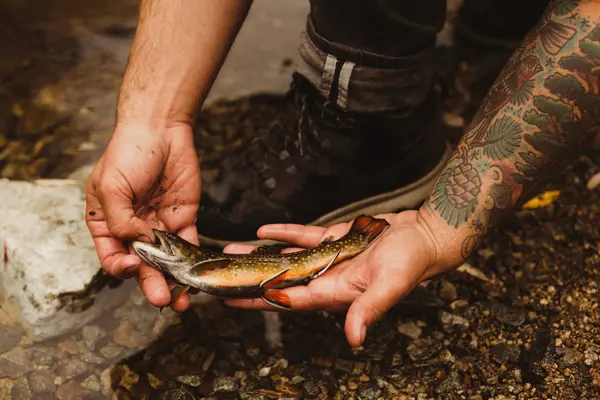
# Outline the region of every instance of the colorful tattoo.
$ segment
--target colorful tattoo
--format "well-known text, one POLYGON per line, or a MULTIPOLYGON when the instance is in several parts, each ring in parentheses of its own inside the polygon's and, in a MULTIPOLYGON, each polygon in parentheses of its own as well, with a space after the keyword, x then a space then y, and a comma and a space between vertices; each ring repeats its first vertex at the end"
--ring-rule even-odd
POLYGON ((467 258, 488 229, 498 221, 543 174, 551 172, 577 150, 587 136, 600 130, 600 3, 589 0, 553 0, 538 23, 515 52, 490 90, 426 203, 427 207, 440 215, 447 223, 455 228, 466 226, 473 232, 462 243, 462 257, 467 258))

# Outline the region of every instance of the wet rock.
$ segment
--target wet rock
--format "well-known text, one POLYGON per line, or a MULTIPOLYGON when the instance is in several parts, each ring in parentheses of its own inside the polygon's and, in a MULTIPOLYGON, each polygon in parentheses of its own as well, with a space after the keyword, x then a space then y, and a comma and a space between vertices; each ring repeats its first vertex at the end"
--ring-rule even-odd
POLYGON ((407 347, 407 351, 409 356, 412 360, 416 362, 428 360, 438 354, 443 347, 441 341, 433 338, 426 338, 424 339, 419 339, 415 340, 407 347))
POLYGON ((104 396, 110 396, 112 392, 113 387, 112 374, 112 367, 110 367, 103 370, 100 376, 101 390, 101 391, 104 396))
POLYGON ((402 334, 412 339, 417 339, 421 336, 422 332, 422 330, 416 323, 411 321, 412 322, 407 322, 402 324, 397 327, 397 331, 402 334))
POLYGON ((20 347, 15 347, 15 348, 5 353, 0 356, 0 378, 6 377, 15 379, 23 375, 31 370, 33 366, 27 353, 20 347))
POLYGON ((451 331, 455 328, 460 330, 464 330, 468 329, 470 325, 469 321, 465 318, 458 315, 449 313, 444 311, 440 311, 439 315, 440 321, 444 327, 445 331, 451 331))
POLYGON ((236 392, 239 388, 239 384, 237 380, 233 377, 225 377, 221 378, 216 378, 213 383, 213 388, 214 392, 218 393, 231 392, 236 392))
POLYGON ((101 390, 101 385, 100 381, 96 375, 90 375, 81 383, 81 387, 91 392, 100 392, 101 390))
POLYGON ((501 364, 514 363, 518 361, 521 351, 518 345, 512 344, 501 343, 492 347, 491 350, 492 358, 501 364))
POLYGON ((196 397, 189 391, 183 388, 178 388, 176 389, 172 389, 167 391, 161 396, 161 400, 196 400, 196 397))
POLYGON ((0 354, 4 353, 9 350, 13 348, 20 340, 22 336, 23 332, 21 328, 17 326, 11 325, 0 324, 0 354))
POLYGON ((129 325, 121 329, 134 330, 136 335, 142 335, 146 332, 151 332, 156 320, 156 309, 152 307, 133 307, 129 304, 120 308, 114 313, 114 317, 122 321, 126 321, 134 326, 129 325))
POLYGON ((42 393, 52 393, 56 390, 55 381, 55 375, 49 371, 45 370, 33 370, 29 375, 29 385, 32 391, 37 394, 42 393))
POLYGON ((115 360, 125 355, 127 350, 124 347, 111 343, 110 344, 100 349, 100 354, 109 360, 115 360))
POLYGON ((456 371, 452 371, 450 375, 443 380, 436 386, 435 391, 438 394, 446 394, 455 393, 459 390, 463 389, 463 385, 461 384, 459 375, 456 371))
POLYGON ((26 376, 22 376, 14 381, 14 385, 12 389, 12 395, 14 399, 20 399, 27 400, 33 398, 31 389, 26 376))
POLYGON ((439 296, 443 299, 449 301, 453 301, 457 299, 458 295, 456 287, 450 281, 443 279, 441 282, 439 290, 439 296))
POLYGON ((86 363, 91 364, 103 364, 107 361, 105 359, 98 355, 94 352, 87 350, 86 349, 79 357, 80 359, 86 363))
POLYGON ((36 345, 36 346, 29 348, 28 352, 30 356, 30 359, 35 360, 36 366, 50 366, 54 367, 56 365, 55 361, 56 355, 56 349, 51 347, 36 345))
POLYGON ((9 379, 0 379, 0 400, 11 400, 12 398, 12 389, 14 385, 13 381, 9 379))
MULTIPOLYGON (((4 240, 6 247, 6 263, 0 270, 0 279, 3 283, 3 289, 19 311, 19 316, 35 341, 58 336, 84 326, 103 312, 122 301, 121 289, 83 292, 90 288, 98 289, 107 279, 99 273, 100 267, 93 241, 82 216, 85 212, 85 203, 82 192, 75 184, 65 180, 35 182, 0 180, 0 197, 2 201, 0 208, 0 241, 4 240), (71 312, 75 302, 81 306, 77 313, 71 312)), ((136 283, 120 285, 125 290, 136 283)))
POLYGON ((358 386, 358 393, 360 398, 368 400, 377 400, 382 395, 382 391, 377 385, 370 383, 364 383, 358 386))
POLYGON ((64 384, 58 388, 55 395, 58 400, 81 400, 87 395, 87 391, 81 387, 82 386, 73 380, 68 382, 64 384))
POLYGON ((139 349, 144 347, 151 341, 147 336, 142 333, 145 331, 139 331, 133 323, 127 320, 122 320, 114 333, 114 342, 119 345, 126 347, 135 349, 139 349))
POLYGON ((65 382, 81 375, 88 371, 88 365, 84 362, 80 360, 76 359, 66 359, 68 360, 63 360, 55 371, 56 374, 60 376, 63 380, 65 382))
POLYGON ((106 337, 107 333, 104 329, 94 325, 91 325, 83 327, 82 332, 83 341, 87 348, 91 350, 95 350, 97 343, 105 337, 106 337))
POLYGON ((120 386, 132 392, 133 387, 139 382, 139 376, 126 365, 117 365, 114 369, 115 376, 121 376, 119 382, 119 386, 120 386))
POLYGON ((311 380, 308 380, 304 382, 303 387, 305 393, 310 396, 316 396, 319 394, 320 390, 318 386, 315 381, 311 380))
POLYGON ((217 321, 217 332, 220 337, 240 337, 241 333, 242 333, 242 329, 236 322, 229 318, 217 321))
POLYGON ((492 302, 489 307, 491 313, 496 319, 505 324, 514 327, 519 327, 525 322, 526 318, 526 310, 511 308, 503 304, 496 302, 492 302))
POLYGON ((576 349, 569 348, 566 348, 562 349, 563 359, 566 363, 571 365, 576 364, 580 362, 584 359, 584 354, 579 351, 576 349))
POLYGON ((203 381, 201 377, 197 375, 185 375, 177 377, 177 381, 178 381, 186 385, 193 387, 197 387, 201 385, 203 381))

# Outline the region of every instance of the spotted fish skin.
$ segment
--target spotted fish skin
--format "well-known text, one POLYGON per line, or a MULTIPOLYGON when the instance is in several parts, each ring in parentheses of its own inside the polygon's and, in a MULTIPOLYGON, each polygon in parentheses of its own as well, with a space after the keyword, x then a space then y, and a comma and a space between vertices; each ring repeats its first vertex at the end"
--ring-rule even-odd
POLYGON ((133 242, 133 248, 141 258, 167 275, 171 275, 179 285, 187 288, 191 287, 213 295, 234 298, 261 297, 270 304, 280 308, 289 309, 287 295, 279 289, 306 284, 319 276, 332 266, 356 256, 362 252, 390 226, 386 220, 363 215, 355 219, 349 232, 338 240, 326 239, 316 247, 292 253, 277 253, 267 247, 261 247, 249 254, 228 254, 204 250, 172 233, 158 230, 153 230, 159 241, 155 244, 137 241, 133 242))

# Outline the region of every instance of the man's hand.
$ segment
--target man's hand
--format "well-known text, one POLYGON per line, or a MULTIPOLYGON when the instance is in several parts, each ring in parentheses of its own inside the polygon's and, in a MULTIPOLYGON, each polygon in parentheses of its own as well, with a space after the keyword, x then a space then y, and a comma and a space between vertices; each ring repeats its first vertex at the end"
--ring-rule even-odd
MULTIPOLYGON (((348 310, 345 326, 345 330, 348 341, 353 347, 361 346, 365 338, 367 327, 371 325, 422 281, 430 278, 446 269, 437 262, 438 247, 430 230, 416 211, 408 211, 398 214, 389 214, 376 216, 385 219, 391 224, 390 228, 363 253, 352 259, 335 266, 320 277, 312 281, 306 286, 299 286, 285 289, 291 300, 293 310, 322 310, 341 311, 348 310)), ((348 231, 351 223, 343 223, 327 228, 289 224, 267 225, 260 228, 257 235, 261 238, 285 241, 304 248, 315 246, 328 236, 334 236, 337 240, 348 231)), ((274 310, 261 299, 234 299, 225 301, 228 305, 237 307, 270 310, 274 310)), ((231 245, 224 250, 231 253, 245 253, 251 250, 251 246, 231 245)))
MULTIPOLYGON (((198 159, 194 146, 190 126, 182 124, 159 133, 145 127, 117 128, 106 150, 89 178, 86 193, 86 221, 94 241, 102 267, 110 275, 125 278, 138 275, 141 289, 154 306, 163 307, 169 304, 171 300, 166 280, 160 272, 147 265, 128 247, 127 242, 134 239, 155 241, 152 228, 174 231, 190 242, 198 244, 198 237, 195 225, 200 197, 200 175, 198 159)), ((172 307, 177 310, 185 310, 189 305, 189 298, 186 294, 172 307)))

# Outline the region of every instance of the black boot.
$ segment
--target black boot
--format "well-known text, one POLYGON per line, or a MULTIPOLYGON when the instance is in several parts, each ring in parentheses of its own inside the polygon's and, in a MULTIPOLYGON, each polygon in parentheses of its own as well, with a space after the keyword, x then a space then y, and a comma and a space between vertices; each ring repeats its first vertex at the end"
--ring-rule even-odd
POLYGON ((264 136, 256 138, 250 146, 211 163, 211 176, 203 176, 203 190, 197 224, 202 245, 223 246, 232 242, 256 242, 256 231, 261 225, 269 223, 290 223, 328 225, 349 220, 362 213, 370 214, 394 212, 404 209, 416 208, 428 195, 449 154, 441 129, 438 94, 432 88, 426 100, 407 116, 398 117, 344 112, 334 104, 327 102, 303 76, 294 74, 288 102, 282 111, 282 116, 264 136))

